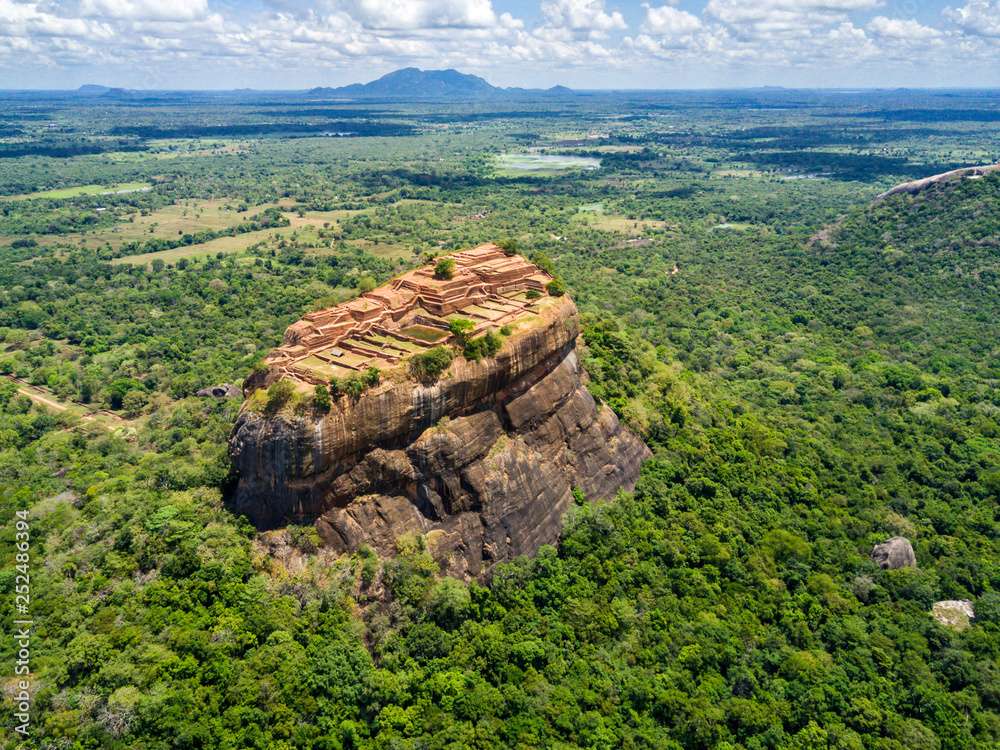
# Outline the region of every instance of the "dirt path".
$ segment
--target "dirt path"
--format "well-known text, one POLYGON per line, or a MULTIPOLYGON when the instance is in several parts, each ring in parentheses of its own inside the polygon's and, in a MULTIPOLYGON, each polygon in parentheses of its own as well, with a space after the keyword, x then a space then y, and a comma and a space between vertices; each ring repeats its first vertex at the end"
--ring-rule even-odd
POLYGON ((62 400, 46 388, 33 385, 22 379, 12 375, 4 375, 3 377, 17 384, 19 392, 37 404, 60 413, 68 412, 77 416, 83 421, 100 425, 108 429, 113 429, 131 424, 132 422, 110 411, 94 408, 78 402, 62 400))

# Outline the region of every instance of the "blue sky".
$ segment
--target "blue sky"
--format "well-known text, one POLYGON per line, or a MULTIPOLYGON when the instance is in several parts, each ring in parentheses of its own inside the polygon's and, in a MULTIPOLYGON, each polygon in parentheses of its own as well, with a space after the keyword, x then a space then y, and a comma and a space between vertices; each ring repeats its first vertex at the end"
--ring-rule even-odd
POLYGON ((609 0, 145 0, 0 0, 0 88, 73 88, 86 82, 137 88, 301 88, 369 80, 399 67, 454 68, 479 74, 498 85, 548 86, 559 83, 578 88, 691 88, 766 85, 842 87, 949 86, 1000 87, 1000 0, 658 0, 618 3, 609 0))

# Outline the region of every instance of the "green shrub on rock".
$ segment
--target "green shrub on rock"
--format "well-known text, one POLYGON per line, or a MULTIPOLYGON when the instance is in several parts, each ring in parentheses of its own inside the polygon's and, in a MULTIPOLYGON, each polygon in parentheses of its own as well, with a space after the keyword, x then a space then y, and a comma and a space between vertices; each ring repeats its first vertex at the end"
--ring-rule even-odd
POLYGON ((448 348, 443 346, 438 346, 415 355, 411 359, 409 365, 411 375, 423 382, 433 382, 448 369, 453 359, 452 351, 448 348))

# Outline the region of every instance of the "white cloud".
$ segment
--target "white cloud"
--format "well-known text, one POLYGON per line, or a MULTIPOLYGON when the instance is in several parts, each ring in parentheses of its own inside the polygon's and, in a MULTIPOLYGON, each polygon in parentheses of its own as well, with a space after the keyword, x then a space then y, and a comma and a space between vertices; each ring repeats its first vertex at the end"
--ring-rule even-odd
POLYGON ((921 24, 915 20, 909 19, 893 19, 882 16, 872 18, 867 27, 869 30, 882 37, 890 39, 908 41, 924 41, 941 37, 941 31, 921 24))
POLYGON ((432 27, 479 28, 493 26, 498 20, 490 0, 380 0, 354 0, 342 6, 354 18, 367 27, 377 29, 415 29, 432 27))
POLYGON ((113 29, 106 24, 84 19, 57 15, 41 8, 36 2, 16 2, 16 0, 0 0, 0 36, 4 37, 25 38, 29 44, 38 37, 112 39, 114 35, 113 29))
POLYGON ((881 4, 881 0, 759 0, 751 3, 744 0, 709 0, 705 12, 729 26, 731 30, 742 36, 761 36, 794 35, 820 28, 828 28, 850 20, 849 13, 856 11, 873 9, 881 4))
POLYGON ((550 25, 559 28, 567 28, 576 31, 589 31, 606 32, 626 29, 627 25, 621 13, 617 11, 607 12, 603 0, 554 0, 542 3, 542 12, 550 25))
POLYGON ((116 19, 152 20, 157 21, 190 21, 200 19, 208 15, 208 7, 207 0, 83 0, 80 6, 82 15, 116 19))
POLYGON ((266 0, 252 11, 226 0, 0 0, 0 64, 16 72, 25 65, 61 68, 101 64, 135 69, 209 71, 221 61, 246 71, 260 70, 287 77, 287 86, 300 85, 301 71, 337 70, 341 79, 369 80, 380 71, 411 64, 426 68, 455 67, 496 79, 497 71, 590 69, 603 72, 618 65, 645 74, 649 66, 680 62, 700 69, 713 67, 721 84, 732 71, 797 69, 823 71, 866 64, 930 65, 943 69, 955 61, 979 61, 988 70, 1000 57, 1000 0, 951 0, 965 5, 943 12, 950 25, 942 30, 907 18, 868 17, 884 0, 709 0, 700 14, 691 0, 647 0, 637 33, 625 36, 626 20, 609 0, 540 0, 541 19, 531 24, 504 9, 509 0, 266 0), (917 64, 911 50, 918 43, 927 50, 917 64))
POLYGON ((698 17, 688 12, 666 5, 659 7, 647 6, 643 30, 651 34, 674 37, 692 33, 702 28, 702 23, 698 17))
POLYGON ((949 7, 944 10, 944 15, 967 33, 979 36, 1000 38, 1000 0, 969 0, 966 5, 956 9, 949 7))

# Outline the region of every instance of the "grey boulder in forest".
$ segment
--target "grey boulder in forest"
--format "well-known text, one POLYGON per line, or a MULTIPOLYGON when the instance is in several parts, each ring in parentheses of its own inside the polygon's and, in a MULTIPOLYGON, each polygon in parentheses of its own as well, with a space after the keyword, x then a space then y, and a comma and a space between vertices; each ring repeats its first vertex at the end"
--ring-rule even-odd
POLYGON ((233 398, 242 398, 243 394, 242 389, 235 385, 227 383, 203 388, 197 391, 196 395, 200 397, 211 397, 220 399, 233 398))
POLYGON ((904 537, 893 537, 883 543, 874 546, 870 558, 880 567, 884 569, 895 569, 917 566, 915 555, 910 541, 904 537))

